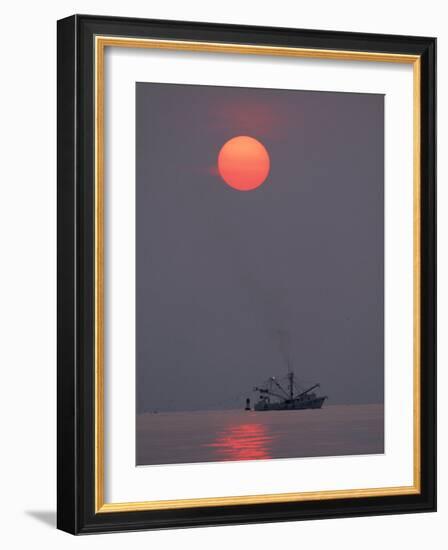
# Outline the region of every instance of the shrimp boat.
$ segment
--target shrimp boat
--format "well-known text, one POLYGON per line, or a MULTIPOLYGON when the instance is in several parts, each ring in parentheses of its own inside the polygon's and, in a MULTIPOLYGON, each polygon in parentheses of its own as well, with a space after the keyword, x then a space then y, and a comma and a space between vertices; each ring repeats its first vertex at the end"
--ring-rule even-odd
MULTIPOLYGON (((279 380, 272 376, 268 379, 262 387, 255 386, 253 390, 258 393, 258 400, 254 405, 254 411, 261 411, 294 410, 315 409, 320 409, 328 396, 319 396, 313 391, 321 386, 319 382, 304 390, 300 390, 297 388, 294 380, 295 376, 293 371, 289 370, 287 377, 287 383, 285 388, 279 380)), ((249 397, 246 400, 246 410, 251 410, 249 397)))

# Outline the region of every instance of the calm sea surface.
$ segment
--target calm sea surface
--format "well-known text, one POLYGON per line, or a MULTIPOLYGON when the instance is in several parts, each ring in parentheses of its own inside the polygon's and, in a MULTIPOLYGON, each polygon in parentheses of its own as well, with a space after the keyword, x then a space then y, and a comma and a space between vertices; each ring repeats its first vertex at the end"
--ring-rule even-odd
POLYGON ((261 459, 369 454, 384 453, 384 405, 372 404, 367 405, 343 405, 325 406, 319 410, 285 411, 266 411, 260 412, 236 410, 158 413, 148 413, 137 415, 137 465, 253 460, 261 459))

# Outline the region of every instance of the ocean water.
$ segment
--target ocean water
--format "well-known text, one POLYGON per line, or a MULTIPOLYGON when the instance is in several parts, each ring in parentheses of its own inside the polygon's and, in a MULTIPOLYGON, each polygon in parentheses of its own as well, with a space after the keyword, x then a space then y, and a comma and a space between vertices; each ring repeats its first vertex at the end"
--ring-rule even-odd
POLYGON ((384 453, 384 408, 382 404, 363 405, 330 405, 318 410, 286 411, 265 411, 261 412, 238 410, 147 413, 136 416, 136 465, 170 464, 286 458, 374 454, 384 453))

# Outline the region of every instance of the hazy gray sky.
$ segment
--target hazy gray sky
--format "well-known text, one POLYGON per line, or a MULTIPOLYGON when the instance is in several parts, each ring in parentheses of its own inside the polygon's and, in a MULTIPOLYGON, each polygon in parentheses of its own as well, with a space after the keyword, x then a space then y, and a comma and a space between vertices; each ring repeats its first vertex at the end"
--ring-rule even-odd
POLYGON ((289 351, 296 376, 305 383, 321 382, 321 392, 329 397, 328 404, 383 402, 384 222, 383 216, 384 108, 383 95, 136 83, 136 312, 137 410, 187 410, 243 407, 245 396, 255 397, 250 390, 272 375, 285 376, 287 369, 278 333, 289 334, 289 351), (271 169, 267 182, 252 192, 239 192, 226 185, 216 172, 218 150, 229 139, 238 135, 249 135, 260 140, 270 153, 271 169))

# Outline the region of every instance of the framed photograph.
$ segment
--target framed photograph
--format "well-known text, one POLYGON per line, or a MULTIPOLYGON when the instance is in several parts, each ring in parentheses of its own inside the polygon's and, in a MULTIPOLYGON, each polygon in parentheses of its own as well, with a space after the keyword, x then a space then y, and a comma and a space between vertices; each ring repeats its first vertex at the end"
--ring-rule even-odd
POLYGON ((426 38, 75 15, 58 22, 58 527, 72 534, 432 511, 436 508, 435 277, 435 38, 426 38))

